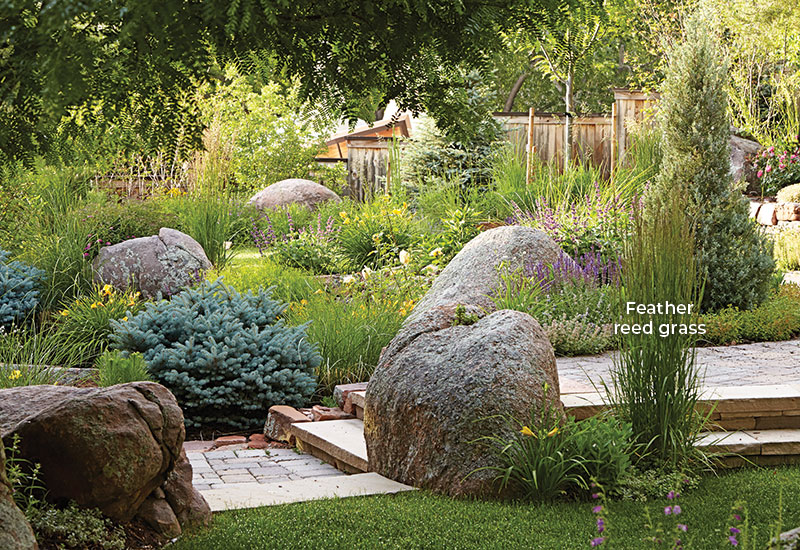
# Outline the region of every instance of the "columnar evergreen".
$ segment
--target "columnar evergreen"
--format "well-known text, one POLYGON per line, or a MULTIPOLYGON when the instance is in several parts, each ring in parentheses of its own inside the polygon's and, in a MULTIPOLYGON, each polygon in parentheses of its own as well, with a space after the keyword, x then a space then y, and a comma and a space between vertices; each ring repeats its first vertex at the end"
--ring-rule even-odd
POLYGON ((663 160, 661 174, 650 194, 650 202, 659 202, 670 188, 680 186, 687 197, 688 210, 695 224, 695 241, 701 273, 705 278, 705 289, 702 307, 708 312, 732 305, 746 310, 760 303, 766 296, 774 263, 769 245, 765 237, 757 233, 754 223, 749 219, 747 202, 733 183, 730 173, 730 132, 725 85, 728 67, 727 62, 702 12, 697 12, 686 22, 684 42, 674 47, 669 56, 669 66, 660 104, 663 138, 663 160))

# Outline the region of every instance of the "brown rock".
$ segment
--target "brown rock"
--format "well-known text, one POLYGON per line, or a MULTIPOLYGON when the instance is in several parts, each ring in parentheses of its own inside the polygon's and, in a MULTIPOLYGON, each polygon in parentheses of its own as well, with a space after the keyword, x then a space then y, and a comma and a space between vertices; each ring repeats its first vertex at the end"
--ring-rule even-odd
POLYGON ((266 441, 266 436, 262 433, 257 433, 255 434, 251 434, 249 437, 248 441, 251 442, 262 442, 266 441))
POLYGON ((5 472, 5 462, 4 445, 0 441, 0 547, 4 550, 37 550, 38 546, 31 528, 23 513, 18 509, 12 497, 12 489, 5 472))
POLYGON ((242 444, 247 442, 247 437, 243 436, 233 435, 228 436, 224 436, 214 439, 214 448, 232 445, 242 444))
POLYGON ((183 450, 181 453, 172 470, 167 476, 166 480, 162 486, 165 498, 178 520, 183 529, 188 529, 198 526, 209 526, 211 519, 211 513, 209 505, 192 484, 192 468, 183 450))
POLYGON ((800 221, 800 203, 788 202, 786 203, 779 203, 776 208, 776 217, 778 221, 782 221, 791 222, 800 221))
POLYGON ((268 442, 264 441, 249 441, 247 447, 249 449, 266 449, 270 448, 270 446, 268 442))
POLYGON ((264 430, 265 436, 270 439, 277 441, 284 441, 294 445, 294 439, 290 432, 290 425, 297 422, 310 422, 308 417, 293 407, 285 405, 278 405, 270 407, 264 430))
POLYGON ((163 385, 147 382, 137 382, 104 388, 80 388, 61 386, 29 386, 0 390, 0 436, 6 439, 14 434, 19 434, 21 457, 42 465, 43 481, 51 498, 76 501, 80 507, 97 507, 110 518, 120 521, 129 521, 149 495, 164 482, 180 455, 184 436, 183 415, 174 397, 163 385))
POLYGON ((367 387, 367 382, 363 382, 359 383, 345 384, 335 386, 333 396, 338 404, 345 412, 352 413, 352 411, 346 409, 347 396, 354 391, 365 391, 367 387))
MULTIPOLYGON (((415 321, 405 325, 384 352, 366 390, 364 432, 370 470, 400 482, 456 496, 482 496, 497 495, 493 471, 476 469, 500 465, 495 456, 472 442, 486 435, 511 437, 517 428, 501 421, 497 415, 506 415, 522 420, 530 418, 531 409, 543 405, 543 384, 549 384, 548 401, 562 412, 554 353, 546 335, 536 320, 524 313, 506 310, 495 312, 470 325, 453 326, 455 306, 431 308, 415 321)), ((466 313, 479 313, 481 308, 468 305, 466 313)))
POLYGON ((338 407, 334 408, 318 405, 314 405, 312 408, 312 413, 314 417, 314 421, 341 420, 354 418, 353 415, 346 413, 338 407))
POLYGON ((142 520, 156 532, 166 538, 173 538, 179 536, 182 531, 181 526, 173 510, 165 499, 159 499, 151 497, 144 501, 138 512, 137 517, 142 520))
POLYGON ((762 225, 771 226, 777 224, 776 203, 765 203, 761 205, 761 206, 756 217, 757 222, 762 225))

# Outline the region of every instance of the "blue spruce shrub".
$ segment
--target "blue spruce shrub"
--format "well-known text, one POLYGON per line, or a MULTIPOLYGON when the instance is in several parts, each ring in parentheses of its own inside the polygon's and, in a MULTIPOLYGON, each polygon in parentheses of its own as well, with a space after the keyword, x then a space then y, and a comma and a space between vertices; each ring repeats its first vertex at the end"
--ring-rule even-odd
POLYGON ((141 352, 152 376, 172 391, 184 411, 187 427, 198 427, 205 424, 225 425, 239 429, 262 426, 269 407, 276 404, 303 406, 316 390, 315 368, 321 363, 321 355, 306 339, 306 325, 288 327, 280 316, 287 306, 271 298, 268 290, 241 294, 217 280, 184 291, 170 300, 147 304, 145 309, 126 321, 113 321, 112 346, 127 353, 141 352))
POLYGON ((36 308, 39 302, 39 287, 46 273, 32 266, 16 261, 8 262, 9 253, 0 248, 0 327, 4 327, 21 321, 36 308))

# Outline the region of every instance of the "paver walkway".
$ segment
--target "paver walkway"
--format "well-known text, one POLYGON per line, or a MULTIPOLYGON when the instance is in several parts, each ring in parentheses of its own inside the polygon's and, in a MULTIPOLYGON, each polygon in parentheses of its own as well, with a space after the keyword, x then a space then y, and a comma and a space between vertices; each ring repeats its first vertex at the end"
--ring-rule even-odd
POLYGON ((229 450, 223 449, 205 452, 186 452, 193 469, 193 484, 199 491, 222 488, 227 484, 250 483, 279 483, 302 479, 345 475, 334 467, 310 455, 300 453, 292 449, 249 450, 245 449, 229 450))
MULTIPOLYGON (((758 343, 743 345, 697 348, 697 361, 704 379, 704 386, 717 387, 752 385, 795 384, 800 382, 800 339, 786 341, 758 343)), ((599 385, 602 380, 610 384, 610 372, 614 353, 610 352, 599 355, 557 359, 557 367, 562 386, 574 387, 582 391, 592 391, 591 383, 599 385)))

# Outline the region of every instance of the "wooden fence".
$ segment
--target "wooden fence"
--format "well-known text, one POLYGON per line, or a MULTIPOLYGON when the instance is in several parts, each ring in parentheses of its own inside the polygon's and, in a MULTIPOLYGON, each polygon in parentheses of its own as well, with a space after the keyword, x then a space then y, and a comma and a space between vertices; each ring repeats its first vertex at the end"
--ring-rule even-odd
POLYGON ((389 158, 389 139, 375 136, 351 136, 347 141, 347 180, 350 198, 359 201, 363 201, 386 189, 389 158))
MULTIPOLYGON (((572 121, 572 158, 596 166, 607 174, 611 173, 620 162, 624 161, 625 153, 630 146, 629 128, 631 123, 647 120, 657 100, 657 96, 629 90, 614 89, 615 98, 611 115, 588 115, 577 117, 572 121)), ((544 163, 554 163, 558 166, 563 166, 564 138, 564 114, 544 113, 532 111, 527 112, 495 113, 495 118, 500 121, 507 134, 508 139, 527 144, 526 150, 535 153, 544 163)))

